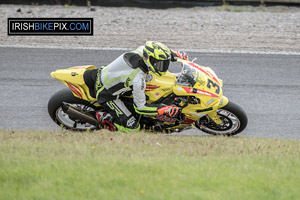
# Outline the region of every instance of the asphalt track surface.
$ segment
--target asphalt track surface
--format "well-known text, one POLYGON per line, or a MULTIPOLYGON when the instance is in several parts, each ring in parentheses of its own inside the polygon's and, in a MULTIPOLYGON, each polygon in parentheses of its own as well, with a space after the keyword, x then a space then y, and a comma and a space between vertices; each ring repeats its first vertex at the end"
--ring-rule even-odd
MULTIPOLYGON (((190 58, 198 57, 196 62, 202 65, 211 67, 224 82, 224 95, 234 102, 243 107, 248 116, 248 126, 239 136, 252 137, 277 138, 300 139, 300 108, 299 104, 300 98, 300 55, 280 55, 233 53, 206 53, 188 52, 190 58)), ((62 83, 52 78, 49 73, 57 69, 81 65, 92 64, 99 67, 112 61, 124 51, 120 50, 91 50, 69 49, 37 48, 0 47, 0 129, 19 130, 29 129, 40 130, 59 130, 59 128, 50 118, 47 111, 47 106, 48 100, 56 91, 65 87, 62 83)), ((186 134, 192 134, 207 135, 195 129, 183 133, 186 134)), ((171 72, 180 72, 180 66, 174 66, 169 68, 171 72)))

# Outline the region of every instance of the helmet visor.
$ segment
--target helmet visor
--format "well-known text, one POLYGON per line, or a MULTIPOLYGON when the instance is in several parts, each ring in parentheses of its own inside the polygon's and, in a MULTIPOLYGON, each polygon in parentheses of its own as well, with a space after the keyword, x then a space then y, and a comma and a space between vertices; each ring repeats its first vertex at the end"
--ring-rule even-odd
POLYGON ((152 57, 150 57, 150 61, 152 65, 155 69, 156 70, 159 72, 166 72, 168 69, 170 62, 170 60, 158 60, 152 57))
POLYGON ((156 67, 155 68, 160 72, 166 72, 168 69, 170 62, 170 60, 166 60, 162 61, 160 60, 156 63, 156 67))

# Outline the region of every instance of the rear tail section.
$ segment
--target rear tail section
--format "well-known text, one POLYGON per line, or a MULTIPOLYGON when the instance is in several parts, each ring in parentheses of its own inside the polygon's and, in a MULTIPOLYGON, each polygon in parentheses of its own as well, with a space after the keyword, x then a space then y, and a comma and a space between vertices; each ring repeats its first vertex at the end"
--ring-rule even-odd
POLYGON ((89 66, 78 66, 65 69, 60 69, 53 72, 51 74, 52 77, 64 83, 72 92, 76 97, 89 101, 96 101, 96 99, 91 96, 89 90, 89 89, 84 80, 83 75, 85 71, 93 69, 96 69, 96 67, 92 65, 87 65, 89 66))

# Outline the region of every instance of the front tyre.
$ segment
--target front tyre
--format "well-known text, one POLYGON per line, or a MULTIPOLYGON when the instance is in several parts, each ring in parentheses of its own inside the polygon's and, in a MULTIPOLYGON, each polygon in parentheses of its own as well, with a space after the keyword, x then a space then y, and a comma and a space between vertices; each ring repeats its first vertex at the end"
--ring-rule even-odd
POLYGON ((78 98, 74 96, 72 92, 68 89, 66 88, 56 92, 56 93, 52 95, 48 102, 48 112, 53 121, 63 128, 75 130, 79 131, 83 131, 96 129, 96 127, 90 124, 71 117, 68 114, 64 113, 63 109, 62 108, 63 102, 68 103, 77 108, 83 110, 83 109, 89 112, 93 112, 95 110, 91 107, 88 107, 89 103, 86 101, 78 98))
POLYGON ((230 136, 235 135, 241 132, 246 128, 248 121, 247 116, 244 110, 239 106, 232 102, 229 102, 226 106, 221 108, 217 110, 217 113, 219 117, 222 121, 223 123, 219 125, 217 124, 207 116, 205 116, 201 118, 197 121, 195 122, 195 126, 202 131, 213 135, 223 135, 230 136))

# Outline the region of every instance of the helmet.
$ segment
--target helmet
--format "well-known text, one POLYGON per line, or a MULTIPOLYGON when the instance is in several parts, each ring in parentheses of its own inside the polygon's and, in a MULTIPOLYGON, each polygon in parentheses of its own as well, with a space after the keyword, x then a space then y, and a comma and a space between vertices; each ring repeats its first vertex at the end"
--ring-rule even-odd
POLYGON ((145 63, 151 71, 155 74, 159 76, 163 75, 168 69, 170 62, 171 56, 171 52, 169 48, 163 44, 158 42, 151 41, 147 41, 145 46, 143 50, 143 59, 145 63))

